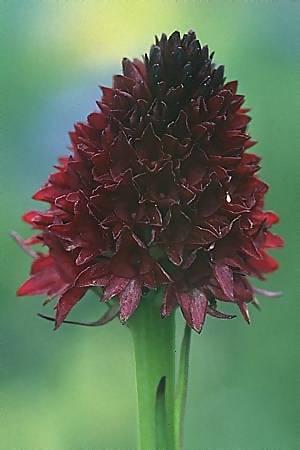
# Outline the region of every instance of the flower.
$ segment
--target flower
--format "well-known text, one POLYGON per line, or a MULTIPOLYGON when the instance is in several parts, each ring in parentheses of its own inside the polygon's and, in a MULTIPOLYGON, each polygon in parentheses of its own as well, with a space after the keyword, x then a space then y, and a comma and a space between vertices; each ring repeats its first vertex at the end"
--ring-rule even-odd
POLYGON ((266 252, 270 248, 282 246, 282 239, 268 230, 279 218, 274 212, 264 211, 264 197, 269 187, 257 177, 260 158, 247 150, 256 143, 247 133, 248 109, 243 108, 244 96, 237 94, 237 80, 225 83, 223 66, 216 67, 207 46, 201 46, 193 30, 182 36, 176 30, 169 38, 163 34, 142 61, 123 59, 123 75, 114 75, 112 88, 102 87, 102 99, 98 102, 99 110, 90 114, 86 123, 77 123, 71 135, 72 155, 60 159, 55 172, 32 198, 50 204, 46 211, 30 211, 22 217, 38 233, 21 244, 26 248, 39 242, 48 248, 48 253, 35 252, 30 277, 18 290, 18 295, 43 294, 56 299, 56 328, 60 326, 70 311, 92 286, 103 287, 103 302, 116 298, 120 306, 119 317, 124 322, 134 313, 146 291, 164 288, 161 316, 168 316, 179 305, 188 324, 199 333, 207 314, 219 318, 232 318, 216 308, 221 301, 235 303, 245 319, 249 322, 248 303, 254 302, 254 290, 247 277, 264 279, 264 275, 277 269, 278 263, 266 252))

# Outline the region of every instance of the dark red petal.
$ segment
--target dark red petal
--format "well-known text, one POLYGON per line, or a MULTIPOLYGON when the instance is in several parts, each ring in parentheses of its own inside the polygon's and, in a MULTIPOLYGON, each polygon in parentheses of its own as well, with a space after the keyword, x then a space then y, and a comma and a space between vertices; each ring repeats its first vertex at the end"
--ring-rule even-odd
POLYGON ((182 264, 183 260, 183 245, 181 244, 176 244, 172 247, 167 249, 166 252, 170 261, 174 264, 174 265, 179 266, 182 264))
POLYGON ((132 62, 127 58, 123 58, 122 62, 123 72, 125 76, 136 81, 143 81, 143 77, 138 67, 132 62))
POLYGON ((232 90, 230 91, 234 94, 236 94, 238 85, 238 81, 236 79, 235 81, 231 81, 227 83, 223 86, 223 89, 232 90))
POLYGON ((264 213, 266 221, 267 226, 271 226, 273 224, 277 223, 279 220, 279 216, 275 213, 271 211, 269 211, 264 213))
POLYGON ((37 211, 29 211, 22 216, 22 220, 27 223, 32 224, 32 223, 36 217, 41 213, 37 211))
POLYGON ((32 198, 35 200, 38 200, 48 202, 54 202, 55 198, 60 196, 65 192, 60 188, 59 188, 52 186, 48 186, 41 189, 34 194, 32 198))
POLYGON ((253 213, 252 211, 251 217, 253 217, 253 219, 257 220, 260 222, 265 222, 265 223, 267 227, 271 227, 271 226, 279 221, 279 216, 273 212, 271 211, 265 211, 267 212, 261 211, 254 211, 253 213))
POLYGON ((139 304, 141 295, 142 294, 141 285, 139 281, 133 278, 128 284, 126 288, 122 293, 119 298, 120 306, 120 321, 125 322, 130 317, 135 310, 139 304))
POLYGON ((245 254, 257 259, 260 259, 262 256, 255 244, 251 238, 247 238, 247 241, 246 239, 242 242, 240 246, 240 250, 245 254))
POLYGON ((170 286, 165 289, 164 294, 161 310, 161 314, 163 318, 170 315, 176 307, 177 305, 177 301, 175 292, 173 287, 171 286, 170 286))
POLYGON ((284 243, 283 239, 279 236, 271 233, 272 232, 267 232, 266 236, 265 247, 268 248, 272 248, 283 247, 284 243))
POLYGON ((274 258, 269 255, 265 253, 264 252, 262 259, 258 259, 250 258, 248 260, 252 268, 257 272, 268 273, 274 271, 278 268, 279 264, 278 263, 274 258))
POLYGON ((107 123, 108 122, 107 117, 104 116, 103 113, 96 113, 96 112, 90 114, 87 119, 89 124, 90 125, 95 128, 102 130, 106 127, 107 123))
POLYGON ((252 147, 256 145, 257 143, 257 141, 255 140, 247 140, 244 145, 244 148, 247 149, 252 147))
POLYGON ((206 314, 206 310, 208 302, 206 295, 198 289, 194 289, 193 291, 188 293, 184 292, 176 292, 177 299, 181 307, 184 316, 187 322, 195 331, 200 332, 202 328, 205 318, 206 314))
POLYGON ((58 329, 70 311, 81 298, 86 294, 87 288, 71 287, 63 294, 56 306, 56 315, 55 330, 58 329))
POLYGON ((252 287, 246 277, 239 275, 235 275, 234 278, 234 296, 235 300, 239 301, 248 302, 253 300, 253 291, 252 287))
POLYGON ((40 254, 33 262, 31 268, 31 274, 34 274, 41 271, 45 270, 49 271, 49 270, 53 269, 54 264, 53 263, 53 259, 50 255, 44 254, 40 254))
POLYGON ((192 329, 193 327, 193 323, 191 315, 190 305, 192 300, 192 298, 190 294, 186 292, 180 292, 176 291, 176 297, 178 302, 180 306, 185 319, 192 329))
POLYGON ((217 263, 213 265, 213 270, 220 287, 225 295, 227 297, 232 300, 234 299, 234 291, 233 274, 231 269, 226 265, 219 263, 217 263))
POLYGON ((208 299, 204 293, 197 289, 193 290, 192 300, 190 304, 191 320, 192 318, 193 329, 198 332, 200 332, 203 326, 207 310, 208 299))
POLYGON ((246 127, 247 125, 250 121, 251 120, 250 117, 244 114, 236 114, 233 118, 229 123, 230 128, 235 129, 240 129, 246 127))
POLYGON ((36 295, 47 294, 52 285, 57 282, 58 276, 56 272, 52 271, 46 272, 40 272, 36 274, 31 277, 21 285, 17 291, 17 296, 36 295))
POLYGON ((102 282, 104 277, 108 274, 108 263, 106 262, 101 262, 97 263, 92 266, 88 267, 80 273, 76 279, 75 284, 75 285, 79 287, 96 286, 103 286, 102 282))
POLYGON ((99 252, 98 248, 82 248, 75 262, 77 265, 81 265, 85 264, 91 260, 92 259, 96 257, 99 252))
POLYGON ((66 286, 64 282, 59 275, 56 269, 54 264, 53 259, 50 255, 41 254, 33 261, 31 269, 31 277, 24 283, 20 287, 17 292, 17 296, 32 295, 38 295, 42 294, 51 295, 55 295, 62 291, 66 286))
POLYGON ((194 226, 188 238, 188 242, 191 244, 197 244, 200 246, 205 244, 209 244, 215 241, 217 238, 216 234, 214 233, 210 230, 199 226, 194 226))
POLYGON ((105 289, 102 299, 104 301, 110 300, 113 297, 119 294, 125 290, 130 281, 128 278, 114 277, 112 277, 105 289))

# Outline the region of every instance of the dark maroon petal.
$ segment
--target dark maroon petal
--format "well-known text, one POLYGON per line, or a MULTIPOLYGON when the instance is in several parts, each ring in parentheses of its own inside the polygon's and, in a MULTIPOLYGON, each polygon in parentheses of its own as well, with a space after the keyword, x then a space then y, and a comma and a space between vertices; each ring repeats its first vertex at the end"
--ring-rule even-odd
POLYGON ((262 256, 251 238, 247 238, 249 239, 243 241, 241 244, 240 248, 242 252, 256 259, 260 259, 262 256))
POLYGON ((176 292, 176 297, 178 302, 180 306, 185 319, 190 326, 192 329, 193 327, 193 323, 191 313, 190 305, 192 300, 192 296, 188 293, 184 292, 176 292))
POLYGON ((119 298, 120 306, 120 318, 121 322, 125 322, 133 313, 139 304, 142 291, 140 281, 133 279, 128 284, 125 290, 121 294, 119 298))
POLYGON ((248 302, 253 300, 253 291, 252 287, 246 277, 239 275, 235 275, 234 278, 234 298, 238 301, 243 301, 248 302))
POLYGON ((178 245, 173 245, 173 247, 166 250, 166 252, 170 261, 171 261, 174 265, 179 266, 182 264, 183 260, 183 245, 181 244, 176 244, 178 245))
POLYGON ((87 119, 89 124, 89 125, 100 130, 102 130, 106 127, 107 123, 108 122, 106 117, 101 113, 90 113, 87 119))
POLYGON ((78 256, 75 261, 77 265, 81 265, 85 264, 94 258, 99 252, 97 248, 82 248, 78 256))
POLYGON ((163 318, 170 315, 176 307, 177 305, 176 293, 175 293, 174 289, 170 286, 165 289, 164 294, 161 310, 161 314, 163 318))
POLYGON ((232 300, 234 299, 234 291, 233 274, 231 269, 226 265, 219 263, 217 263, 213 265, 213 270, 220 287, 222 290, 225 296, 232 300))
POLYGON ((105 289, 102 299, 104 301, 110 300, 113 297, 119 294, 124 291, 127 285, 129 284, 130 280, 127 278, 116 277, 112 277, 105 289))
POLYGON ((209 244, 217 240, 215 239, 217 238, 215 233, 208 229, 203 228, 199 226, 195 226, 192 230, 188 238, 188 242, 192 244, 198 244, 198 246, 201 246, 205 244, 209 244))
POLYGON ((194 288, 193 293, 192 300, 190 306, 191 317, 193 325, 193 329, 198 332, 200 332, 202 328, 205 318, 207 310, 208 299, 204 293, 194 288))
POLYGON ((208 302, 206 295, 202 292, 195 288, 192 292, 187 293, 183 292, 179 293, 177 291, 177 298, 182 310, 183 314, 185 318, 188 323, 195 331, 200 332, 205 319, 206 314, 206 310, 208 302))
POLYGON ((104 277, 108 274, 108 264, 105 262, 99 262, 101 263, 97 263, 92 266, 88 267, 80 273, 76 279, 75 283, 77 287, 99 286, 103 286, 102 281, 104 277))
POLYGON ((40 254, 33 262, 31 268, 31 274, 35 274, 39 272, 47 270, 48 271, 54 268, 54 263, 53 259, 50 255, 44 254, 40 254))
POLYGON ((201 195, 199 199, 198 210, 202 217, 208 217, 214 214, 222 205, 224 203, 225 195, 224 189, 222 189, 220 185, 216 183, 210 183, 201 195))
POLYGON ((127 58, 123 58, 122 62, 123 72, 126 77, 133 79, 136 81, 143 81, 143 77, 140 68, 140 66, 138 66, 134 63, 133 63, 127 58))
POLYGON ((188 118, 186 113, 182 110, 181 110, 175 122, 171 122, 168 127, 170 133, 174 136, 178 138, 188 138, 190 135, 190 131, 188 123, 188 118))
POLYGON ((156 135, 153 126, 150 121, 150 123, 145 129, 140 139, 136 139, 135 144, 135 148, 136 148, 139 159, 146 164, 147 168, 151 170, 155 170, 157 166, 157 162, 160 160, 162 155, 161 142, 160 138, 156 135))

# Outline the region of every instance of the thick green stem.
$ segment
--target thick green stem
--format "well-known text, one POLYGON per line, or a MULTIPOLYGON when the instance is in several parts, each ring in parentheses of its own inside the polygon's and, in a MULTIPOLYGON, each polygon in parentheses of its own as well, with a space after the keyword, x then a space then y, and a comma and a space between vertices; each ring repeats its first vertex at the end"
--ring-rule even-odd
POLYGON ((175 373, 175 315, 162 319, 160 318, 161 291, 143 297, 139 307, 133 316, 128 322, 132 335, 134 344, 136 367, 136 375, 138 399, 140 450, 146 450, 175 450, 174 423, 174 395, 175 373))

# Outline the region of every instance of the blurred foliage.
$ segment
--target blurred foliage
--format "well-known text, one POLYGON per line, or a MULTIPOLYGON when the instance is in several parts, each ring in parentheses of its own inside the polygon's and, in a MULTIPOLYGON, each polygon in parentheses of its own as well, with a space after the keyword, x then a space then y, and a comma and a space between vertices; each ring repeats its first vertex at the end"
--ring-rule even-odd
MULTIPOLYGON (((299 425, 299 335, 297 321, 299 317, 297 231, 299 224, 297 179, 299 156, 299 98, 295 95, 299 87, 299 47, 296 34, 299 21, 299 3, 295 1, 254 2, 238 1, 154 1, 1 0, 1 191, 1 285, 0 350, 0 449, 41 449, 136 448, 136 407, 133 358, 129 332, 116 321, 106 327, 93 329, 65 326, 54 334, 50 325, 35 316, 42 308, 40 298, 15 298, 15 289, 28 274, 29 260, 8 237, 9 229, 15 229, 26 237, 30 232, 20 219, 21 214, 32 207, 31 195, 45 180, 58 155, 64 153, 68 142, 67 132, 75 120, 82 120, 93 109, 100 94, 97 84, 110 84, 111 74, 120 72, 120 61, 123 56, 135 57, 148 50, 154 35, 179 29, 182 33, 191 28, 216 52, 216 61, 225 64, 227 77, 240 79, 240 93, 247 93, 247 105, 252 108, 251 133, 259 142, 255 150, 263 156, 261 176, 271 185, 267 206, 279 212, 283 221, 276 227, 286 240, 286 249, 276 253, 281 263, 281 271, 269 278, 267 285, 270 289, 283 289, 283 299, 264 300, 262 312, 252 310, 252 324, 249 328, 240 318, 228 323, 208 318, 203 334, 192 336, 191 375, 186 426, 186 449, 298 449, 300 440, 299 425)), ((74 309, 73 317, 91 319, 101 315, 102 307, 91 294, 74 309)), ((178 313, 178 341, 182 330, 182 320, 178 313)))

